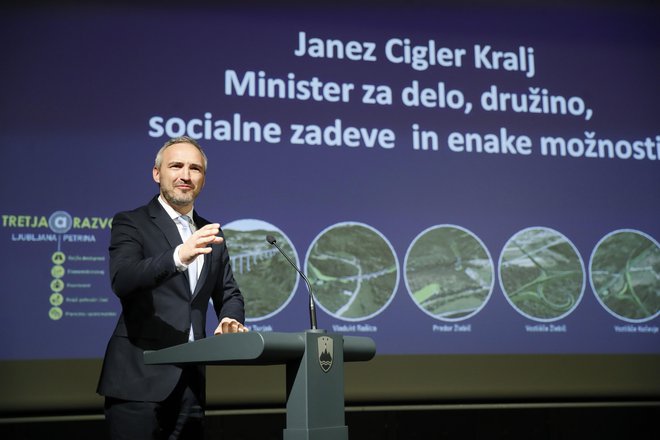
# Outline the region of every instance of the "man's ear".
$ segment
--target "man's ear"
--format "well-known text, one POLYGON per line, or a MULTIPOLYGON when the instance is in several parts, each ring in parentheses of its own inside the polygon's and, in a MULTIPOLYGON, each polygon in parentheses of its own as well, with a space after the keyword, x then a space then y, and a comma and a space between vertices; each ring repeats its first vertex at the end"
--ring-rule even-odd
POLYGON ((154 167, 152 171, 153 179, 156 183, 160 183, 160 175, 159 171, 157 167, 154 167))

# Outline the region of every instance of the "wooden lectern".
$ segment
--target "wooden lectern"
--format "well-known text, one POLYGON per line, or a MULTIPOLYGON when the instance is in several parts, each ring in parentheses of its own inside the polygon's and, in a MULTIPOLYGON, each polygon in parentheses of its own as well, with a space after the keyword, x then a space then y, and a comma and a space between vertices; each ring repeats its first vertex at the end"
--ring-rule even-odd
POLYGON ((344 411, 344 362, 367 361, 373 358, 376 350, 374 341, 370 338, 329 333, 323 330, 311 330, 297 333, 269 332, 253 332, 219 335, 155 351, 146 351, 143 356, 146 364, 157 364, 252 365, 286 365, 286 425, 283 440, 348 440, 348 428, 345 424, 344 411))

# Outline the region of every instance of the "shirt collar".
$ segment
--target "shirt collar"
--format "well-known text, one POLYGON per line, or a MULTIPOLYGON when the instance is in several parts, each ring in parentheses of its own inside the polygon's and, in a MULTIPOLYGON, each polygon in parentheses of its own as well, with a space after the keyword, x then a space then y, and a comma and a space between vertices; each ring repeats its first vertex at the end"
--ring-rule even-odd
MULTIPOLYGON (((162 195, 158 195, 158 200, 161 205, 165 210, 170 217, 170 218, 174 220, 182 215, 171 207, 162 197, 162 195)), ((191 220, 192 222, 193 216, 193 212, 194 208, 184 215, 187 215, 191 220)))

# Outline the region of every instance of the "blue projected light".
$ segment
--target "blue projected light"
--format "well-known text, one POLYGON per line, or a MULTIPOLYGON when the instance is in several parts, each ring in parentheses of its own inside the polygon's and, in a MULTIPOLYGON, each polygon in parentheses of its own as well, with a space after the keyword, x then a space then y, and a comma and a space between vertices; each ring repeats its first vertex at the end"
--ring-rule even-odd
MULTIPOLYGON (((586 10, 527 8, 492 10, 450 8, 340 7, 319 11, 292 5, 269 11, 223 7, 155 9, 99 5, 83 9, 14 11, 0 31, 10 63, 3 69, 0 142, 7 167, 2 174, 2 280, 0 333, 16 335, 0 347, 0 360, 100 358, 122 307, 110 288, 108 246, 113 214, 145 204, 159 191, 151 176, 156 152, 168 138, 187 134, 199 140, 209 159, 206 185, 194 207, 201 216, 224 226, 234 272, 246 298, 247 323, 254 331, 300 331, 308 328, 308 291, 296 272, 265 240, 271 234, 306 274, 317 299, 319 329, 374 338, 380 354, 660 354, 660 129, 657 112, 660 30, 656 16, 624 7, 586 10), (195 24, 177 33, 182 19, 195 24)), ((217 326, 212 316, 207 334, 217 326)))

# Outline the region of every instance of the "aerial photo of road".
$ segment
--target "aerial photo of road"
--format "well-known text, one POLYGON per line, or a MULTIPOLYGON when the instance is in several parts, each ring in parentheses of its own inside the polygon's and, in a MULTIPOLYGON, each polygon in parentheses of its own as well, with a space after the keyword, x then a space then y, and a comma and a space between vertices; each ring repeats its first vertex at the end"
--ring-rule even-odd
POLYGON ((318 304, 328 313, 344 320, 362 320, 380 313, 391 301, 398 285, 398 263, 392 247, 382 235, 369 226, 358 223, 341 223, 328 228, 319 235, 311 246, 306 262, 306 271, 315 293, 318 304))

